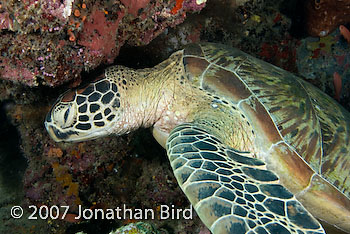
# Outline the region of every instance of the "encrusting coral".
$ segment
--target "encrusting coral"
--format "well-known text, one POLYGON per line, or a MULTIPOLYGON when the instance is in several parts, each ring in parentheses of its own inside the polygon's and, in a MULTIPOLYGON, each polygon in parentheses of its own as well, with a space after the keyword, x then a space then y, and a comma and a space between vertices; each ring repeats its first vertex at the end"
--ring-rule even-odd
POLYGON ((201 10, 205 5, 205 1, 187 0, 178 1, 122 0, 109 1, 93 0, 66 0, 62 1, 50 0, 40 0, 20 1, 11 0, 0 3, 0 31, 1 35, 0 46, 0 78, 18 82, 31 86, 36 86, 40 84, 51 86, 56 86, 73 79, 80 83, 80 75, 82 71, 89 71, 102 64, 109 64, 113 62, 121 47, 126 41, 132 45, 145 45, 167 28, 172 27, 182 22, 186 17, 186 12, 193 12, 201 10))
POLYGON ((350 22, 350 0, 306 0, 306 28, 308 33, 312 36, 319 36, 321 37, 326 36, 334 30, 340 25, 350 22))

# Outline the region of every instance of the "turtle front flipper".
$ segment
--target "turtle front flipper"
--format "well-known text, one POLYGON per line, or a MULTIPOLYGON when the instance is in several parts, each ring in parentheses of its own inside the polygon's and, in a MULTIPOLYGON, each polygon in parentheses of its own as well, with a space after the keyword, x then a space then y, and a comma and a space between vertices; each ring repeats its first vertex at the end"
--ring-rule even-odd
POLYGON ((214 233, 235 233, 239 234, 246 233, 325 233, 321 225, 296 199, 288 190, 278 183, 278 177, 272 172, 266 169, 265 163, 259 159, 248 157, 244 154, 226 146, 217 138, 201 127, 193 124, 181 124, 171 132, 166 145, 168 156, 176 178, 182 189, 191 202, 202 221, 214 233))

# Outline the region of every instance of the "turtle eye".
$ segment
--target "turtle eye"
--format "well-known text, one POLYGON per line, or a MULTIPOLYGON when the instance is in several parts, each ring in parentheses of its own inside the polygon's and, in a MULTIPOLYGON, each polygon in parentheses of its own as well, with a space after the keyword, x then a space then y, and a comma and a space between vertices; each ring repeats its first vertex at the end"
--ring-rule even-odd
POLYGON ((64 129, 65 128, 72 126, 76 120, 76 117, 73 105, 70 103, 66 104, 61 104, 57 106, 53 112, 53 116, 52 117, 54 122, 59 126, 64 129))
POLYGON ((318 9, 321 7, 319 6, 322 2, 322 0, 314 0, 317 10, 318 9))

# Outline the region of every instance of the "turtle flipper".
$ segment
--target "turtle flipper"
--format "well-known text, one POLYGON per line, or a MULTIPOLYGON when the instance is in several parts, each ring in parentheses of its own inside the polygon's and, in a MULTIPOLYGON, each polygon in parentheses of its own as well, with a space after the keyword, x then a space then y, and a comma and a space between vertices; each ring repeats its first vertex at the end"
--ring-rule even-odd
POLYGON ((167 141, 166 148, 176 178, 182 189, 207 227, 214 233, 229 233, 233 234, 254 233, 325 233, 321 225, 295 198, 288 190, 278 183, 278 177, 272 172, 266 169, 265 163, 261 160, 245 156, 244 154, 226 146, 218 139, 207 131, 193 124, 182 124, 175 128, 171 133, 167 141))

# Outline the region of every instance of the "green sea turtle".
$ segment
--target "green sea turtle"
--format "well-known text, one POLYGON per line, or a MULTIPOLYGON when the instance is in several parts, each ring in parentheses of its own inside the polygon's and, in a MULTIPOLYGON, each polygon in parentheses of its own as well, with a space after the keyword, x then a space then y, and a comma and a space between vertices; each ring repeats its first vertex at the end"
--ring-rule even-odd
POLYGON ((288 72, 227 46, 215 44, 192 44, 173 54, 167 60, 152 68, 137 70, 119 66, 109 68, 89 86, 68 92, 59 97, 46 118, 46 129, 55 141, 75 142, 92 139, 111 134, 121 135, 142 127, 153 127, 153 135, 166 150, 177 181, 204 223, 214 233, 325 233, 317 218, 350 233, 350 114, 324 93, 288 72))

